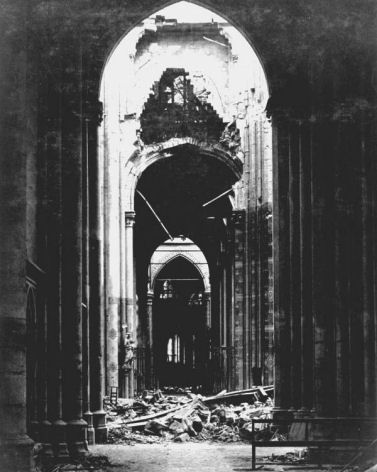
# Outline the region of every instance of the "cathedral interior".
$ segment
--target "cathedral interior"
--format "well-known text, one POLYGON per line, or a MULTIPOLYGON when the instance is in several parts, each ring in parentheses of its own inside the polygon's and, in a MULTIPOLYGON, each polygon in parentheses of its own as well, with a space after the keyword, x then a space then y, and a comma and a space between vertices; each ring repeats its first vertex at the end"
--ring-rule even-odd
POLYGON ((122 398, 131 398, 143 390, 170 386, 191 387, 203 393, 247 389, 254 385, 274 385, 274 415, 371 419, 377 417, 377 18, 375 1, 252 0, 185 2, 96 0, 2 1, 0 27, 1 258, 0 263, 0 379, 1 470, 30 472, 33 443, 41 443, 46 454, 59 458, 84 455, 88 445, 106 442, 107 428, 103 400, 115 386, 122 398))

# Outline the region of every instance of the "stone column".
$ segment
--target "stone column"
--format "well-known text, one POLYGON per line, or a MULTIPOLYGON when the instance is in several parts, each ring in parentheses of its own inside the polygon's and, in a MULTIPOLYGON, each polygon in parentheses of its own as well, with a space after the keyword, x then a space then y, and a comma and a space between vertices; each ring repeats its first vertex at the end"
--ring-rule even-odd
POLYGON ((274 253, 274 307, 275 312, 274 327, 275 369, 275 415, 278 416, 286 414, 291 405, 290 394, 291 389, 290 376, 290 343, 291 339, 290 330, 290 250, 289 227, 289 165, 289 133, 287 124, 276 121, 273 131, 273 145, 277 152, 275 160, 273 180, 275 189, 273 207, 274 233, 273 247, 274 253))
POLYGON ((290 261, 289 284, 289 292, 290 342, 291 351, 290 356, 290 389, 291 393, 290 398, 290 410, 295 413, 301 406, 301 359, 302 355, 301 350, 302 345, 301 340, 301 298, 298 294, 301 280, 300 247, 300 183, 299 179, 300 175, 300 159, 301 145, 300 140, 301 124, 292 123, 289 127, 289 159, 288 163, 289 171, 289 245, 290 261))
POLYGON ((37 292, 37 310, 38 342, 37 348, 40 358, 38 364, 39 368, 38 381, 39 385, 38 406, 40 422, 40 434, 39 439, 43 445, 43 452, 45 457, 52 457, 54 454, 51 442, 52 423, 48 420, 48 390, 48 371, 47 348, 47 334, 48 316, 46 308, 45 284, 43 280, 43 283, 39 285, 37 292))
MULTIPOLYGON (((125 301, 126 279, 126 259, 125 254, 126 248, 125 237, 126 229, 122 219, 120 217, 119 233, 119 260, 120 262, 119 267, 120 279, 119 288, 120 302, 119 309, 120 327, 121 327, 119 335, 119 357, 120 363, 124 362, 126 354, 127 340, 126 336, 127 328, 127 322, 125 301)), ((120 188, 119 215, 123 215, 126 207, 126 177, 125 179, 126 167, 124 164, 124 160, 121 156, 119 160, 119 174, 120 178, 119 187, 120 188)), ((125 397, 126 387, 126 382, 127 374, 120 364, 119 373, 119 396, 125 397)))
POLYGON ((247 236, 248 254, 249 260, 247 261, 249 273, 250 309, 249 335, 250 345, 250 358, 252 383, 255 384, 256 380, 253 375, 253 370, 259 366, 259 350, 260 340, 259 319, 258 286, 258 225, 257 210, 258 202, 257 197, 258 193, 257 191, 260 178, 257 171, 259 158, 258 153, 260 140, 258 140, 258 125, 253 116, 249 125, 245 142, 246 153, 245 168, 247 187, 248 196, 247 213, 247 236))
POLYGON ((301 414, 304 416, 308 414, 312 408, 313 404, 313 325, 311 305, 312 286, 311 225, 311 192, 312 194, 311 182, 312 154, 310 145, 312 132, 310 123, 302 124, 300 136, 300 160, 299 164, 300 184, 300 268, 301 275, 300 286, 301 301, 300 299, 301 319, 301 414))
POLYGON ((209 331, 211 328, 212 323, 211 314, 211 291, 205 291, 204 294, 204 302, 206 318, 206 326, 209 331))
POLYGON ((102 117, 102 103, 91 97, 91 107, 97 110, 97 121, 93 119, 89 127, 89 193, 89 254, 89 277, 90 291, 89 308, 90 316, 89 320, 90 380, 90 404, 93 417, 93 422, 96 443, 106 442, 108 431, 106 425, 105 411, 103 409, 103 402, 105 378, 104 369, 105 327, 104 304, 103 255, 103 242, 101 238, 101 176, 100 161, 103 166, 103 156, 98 156, 97 149, 97 138, 98 126, 102 117))
POLYGON ((147 367, 147 377, 150 389, 155 387, 154 370, 154 356, 153 333, 153 310, 154 292, 150 289, 147 294, 147 351, 146 356, 147 354, 147 361, 149 365, 147 367))
MULTIPOLYGON (((109 395, 111 387, 119 387, 119 370, 120 354, 119 349, 121 333, 120 329, 121 319, 121 252, 120 248, 122 217, 120 210, 121 198, 121 189, 120 185, 121 179, 119 163, 120 155, 118 144, 116 140, 110 138, 119 125, 119 121, 105 105, 105 113, 103 126, 104 136, 104 222, 105 286, 106 342, 106 388, 109 395)), ((107 105, 111 101, 111 97, 107 97, 107 105)))
POLYGON ((83 221, 82 225, 83 235, 82 240, 83 262, 82 287, 83 295, 82 309, 83 349, 83 417, 87 423, 87 438, 88 444, 94 444, 94 438, 93 417, 90 406, 90 348, 89 344, 90 336, 90 327, 89 323, 90 315, 90 308, 89 304, 90 296, 89 263, 90 252, 89 233, 89 139, 89 127, 90 121, 89 104, 86 103, 84 126, 83 157, 82 187, 83 189, 82 207, 83 221))
MULTIPOLYGON (((36 357, 36 364, 37 398, 36 403, 38 422, 38 441, 43 444, 43 452, 46 457, 53 454, 51 446, 51 424, 47 417, 48 413, 47 407, 48 359, 47 345, 48 315, 46 308, 46 281, 49 277, 49 263, 50 241, 52 234, 56 230, 54 217, 57 201, 52 201, 49 186, 49 175, 52 164, 49 153, 50 149, 49 142, 53 134, 54 116, 53 104, 48 102, 48 97, 53 96, 52 103, 56 97, 51 86, 51 81, 47 76, 39 86, 38 131, 38 157, 34 163, 37 176, 33 176, 32 168, 28 167, 28 188, 34 177, 35 193, 28 191, 28 200, 36 196, 34 220, 30 226, 30 216, 28 220, 28 227, 32 226, 31 235, 35 230, 35 245, 28 243, 27 278, 34 281, 36 305, 36 343, 34 349, 36 357), (51 218, 52 224, 50 228, 47 223, 51 218)), ((53 163, 56 165, 54 152, 51 155, 53 163)))
POLYGON ((58 85, 51 81, 49 93, 50 123, 51 127, 46 145, 48 154, 47 167, 49 223, 47 237, 47 265, 46 290, 48 319, 47 324, 47 359, 48 417, 52 424, 51 433, 51 442, 56 456, 60 458, 68 456, 66 433, 66 423, 62 418, 62 295, 61 267, 62 263, 61 253, 62 237, 62 165, 61 142, 61 121, 60 92, 53 89, 58 85))
MULTIPOLYGON (((135 212, 129 211, 125 213, 125 246, 126 244, 125 253, 125 306, 127 330, 131 337, 131 340, 136 341, 135 308, 135 290, 134 267, 134 246, 133 242, 134 234, 135 212)), ((132 397, 134 393, 134 383, 133 372, 131 368, 126 379, 126 394, 128 397, 132 397)))
POLYGON ((334 315, 335 262, 334 257, 334 196, 335 192, 334 171, 334 152, 332 148, 336 133, 334 133, 334 125, 324 122, 316 125, 313 138, 312 181, 312 262, 312 301, 314 328, 314 397, 313 406, 317 415, 330 416, 334 413, 336 397, 333 392, 336 392, 336 381, 334 329, 335 320, 334 315))
POLYGON ((235 359, 235 388, 240 389, 245 388, 246 381, 245 342, 245 263, 245 213, 243 210, 233 211, 232 217, 232 221, 234 229, 234 262, 233 260, 234 272, 233 284, 234 292, 234 337, 235 359))
POLYGON ((37 325, 36 294, 36 285, 35 280, 28 275, 29 269, 29 264, 27 264, 27 297, 26 320, 26 334, 27 338, 26 349, 26 375, 27 379, 26 390, 27 414, 27 431, 31 438, 35 440, 39 440, 38 403, 37 380, 38 352, 37 347, 38 343, 37 336, 37 325))
MULTIPOLYGON (((204 385, 208 392, 213 386, 213 381, 211 381, 210 372, 207 371, 210 369, 211 349, 212 343, 212 327, 211 304, 211 291, 209 290, 204 292, 203 303, 203 310, 205 318, 205 335, 203 338, 204 343, 203 348, 203 365, 208 373, 204 379, 204 385)), ((220 340, 220 336, 218 334, 218 340, 220 340)), ((220 316, 220 309, 218 312, 220 316)), ((220 345, 219 341, 218 343, 219 347, 220 345)))
POLYGON ((72 41, 66 43, 64 50, 63 80, 64 90, 62 104, 63 109, 62 120, 62 198, 63 202, 62 231, 62 304, 63 364, 63 417, 67 424, 67 438, 71 456, 81 455, 85 452, 87 423, 83 420, 83 413, 82 382, 83 378, 82 365, 82 215, 82 104, 81 48, 78 39, 72 38, 72 41))
POLYGON ((26 159, 31 159, 35 151, 34 140, 30 136, 35 124, 33 118, 36 104, 30 100, 32 94, 30 89, 33 79, 27 69, 27 32, 22 29, 26 26, 29 5, 24 2, 14 2, 3 24, 0 57, 1 62, 0 75, 0 142, 1 148, 0 171, 0 235, 1 239, 0 252, 0 420, 0 462, 2 470, 7 471, 16 470, 20 472, 27 472, 31 471, 31 454, 33 442, 26 434, 26 308, 25 270, 26 248, 26 159))
POLYGON ((228 375, 227 384, 227 390, 236 390, 236 373, 235 365, 236 359, 235 344, 234 321, 234 266, 233 262, 234 252, 234 247, 232 235, 232 231, 229 224, 227 231, 227 238, 224 264, 225 270, 225 298, 226 326, 226 332, 225 332, 227 347, 227 358, 226 362, 228 375))
POLYGON ((376 378, 374 374, 376 366, 376 339, 375 335, 376 321, 373 315, 373 307, 375 310, 375 305, 373 297, 373 283, 374 279, 373 266, 373 257, 376 253, 373 247, 376 240, 376 228, 375 224, 376 220, 375 210, 376 194, 376 188, 374 184, 376 172, 376 163, 372 156, 373 151, 368 149, 366 145, 366 137, 371 128, 375 129, 375 122, 367 123, 363 120, 361 127, 361 178, 362 228, 362 275, 363 279, 362 290, 363 306, 364 366, 364 399, 363 404, 364 410, 363 414, 366 416, 376 415, 376 397, 375 393, 376 385, 376 378), (374 205, 370 203, 374 201, 374 205))
POLYGON ((224 256, 221 253, 221 263, 217 266, 219 286, 218 292, 219 294, 219 311, 220 319, 219 346, 226 346, 226 326, 227 322, 226 315, 226 279, 225 268, 222 261, 224 256))

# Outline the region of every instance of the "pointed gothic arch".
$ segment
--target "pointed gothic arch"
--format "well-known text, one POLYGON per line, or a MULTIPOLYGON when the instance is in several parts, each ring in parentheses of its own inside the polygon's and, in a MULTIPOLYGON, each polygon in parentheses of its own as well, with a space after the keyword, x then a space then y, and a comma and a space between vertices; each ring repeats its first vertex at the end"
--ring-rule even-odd
MULTIPOLYGON (((266 116, 265 109, 268 97, 268 86, 263 67, 256 53, 244 35, 222 17, 216 17, 216 22, 201 20, 195 27, 187 29, 184 23, 171 24, 169 18, 162 19, 157 15, 142 22, 123 37, 109 57, 102 75, 100 98, 104 105, 104 118, 99 131, 99 149, 101 197, 104 218, 101 223, 104 247, 105 300, 112 300, 105 307, 107 314, 107 332, 114 333, 120 316, 122 326, 127 325, 131 337, 136 339, 138 312, 143 309, 137 300, 144 300, 144 296, 136 296, 136 263, 134 257, 133 227, 135 222, 135 200, 136 188, 142 175, 152 164, 190 152, 206 159, 215 160, 228 169, 235 178, 217 193, 230 190, 234 192, 233 211, 243 213, 251 197, 263 200, 263 211, 272 207, 272 142, 271 125, 266 116), (153 126, 153 119, 145 121, 145 114, 152 100, 151 93, 156 95, 153 85, 159 84, 166 71, 187 71, 187 80, 193 81, 196 73, 208 78, 208 110, 222 120, 225 129, 215 131, 218 141, 192 133, 189 126, 180 132, 149 134, 156 137, 143 142, 142 124, 153 126), (263 182, 263 196, 249 189, 251 185, 261 186, 256 182, 263 182), (190 32, 190 41, 185 41, 185 34, 190 32), (187 33, 176 34, 182 28, 187 33), (123 307, 120 300, 125 300, 123 307)), ((124 335, 120 330, 116 336, 107 337, 108 368, 107 385, 117 385, 117 348, 124 335)), ((231 289, 241 292, 248 289, 233 284, 231 289)), ((233 226, 239 219, 233 217, 229 224, 233 226)), ((224 237, 228 230, 223 228, 219 233, 224 237)), ((201 8, 196 4, 190 4, 192 9, 201 8)), ((205 279, 209 289, 209 274, 205 279)), ((237 345, 249 345, 245 340, 237 345)), ((227 310, 224 304, 222 319, 227 310)), ((249 262, 242 261, 242 265, 248 266, 249 262)), ((265 266, 264 273, 270 269, 265 266)), ((205 7, 207 12, 213 11, 205 7)))
POLYGON ((155 286, 155 282, 158 277, 158 275, 162 269, 177 258, 181 258, 186 260, 190 263, 197 269, 203 280, 205 291, 210 292, 211 291, 209 266, 203 252, 194 244, 191 250, 184 250, 184 248, 178 248, 174 250, 174 253, 168 251, 164 252, 158 251, 163 245, 159 246, 154 253, 151 259, 150 266, 150 272, 149 277, 151 290, 153 291, 155 286))

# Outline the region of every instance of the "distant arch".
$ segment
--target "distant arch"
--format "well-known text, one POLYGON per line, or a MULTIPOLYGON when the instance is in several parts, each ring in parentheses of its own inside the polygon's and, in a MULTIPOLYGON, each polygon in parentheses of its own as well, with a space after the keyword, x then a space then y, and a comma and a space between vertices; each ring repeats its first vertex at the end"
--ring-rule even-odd
POLYGON ((178 246, 172 251, 162 251, 158 249, 165 245, 160 245, 152 256, 150 264, 150 285, 152 292, 154 289, 156 280, 161 270, 168 264, 178 258, 182 258, 193 264, 196 269, 197 269, 203 280, 205 291, 209 293, 211 289, 210 282, 210 275, 208 263, 203 253, 198 246, 193 243, 191 245, 192 250, 188 250, 178 246))

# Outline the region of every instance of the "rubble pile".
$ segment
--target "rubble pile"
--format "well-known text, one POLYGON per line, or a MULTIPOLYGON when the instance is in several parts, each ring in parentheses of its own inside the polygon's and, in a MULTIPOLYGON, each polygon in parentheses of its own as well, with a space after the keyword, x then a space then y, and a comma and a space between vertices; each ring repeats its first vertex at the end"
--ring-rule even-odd
POLYGON ((305 464, 307 461, 307 449, 303 449, 301 448, 288 453, 277 455, 279 454, 273 454, 267 457, 261 458, 262 461, 268 463, 274 463, 294 465, 305 464))
POLYGON ((238 392, 222 392, 216 396, 206 397, 194 394, 188 390, 176 395, 164 395, 160 390, 154 391, 145 391, 143 395, 133 400, 119 399, 117 405, 106 404, 109 430, 109 442, 130 444, 141 443, 156 443, 168 440, 177 442, 196 441, 210 441, 233 442, 246 441, 251 439, 251 418, 271 418, 273 401, 261 386, 244 391, 238 392))

